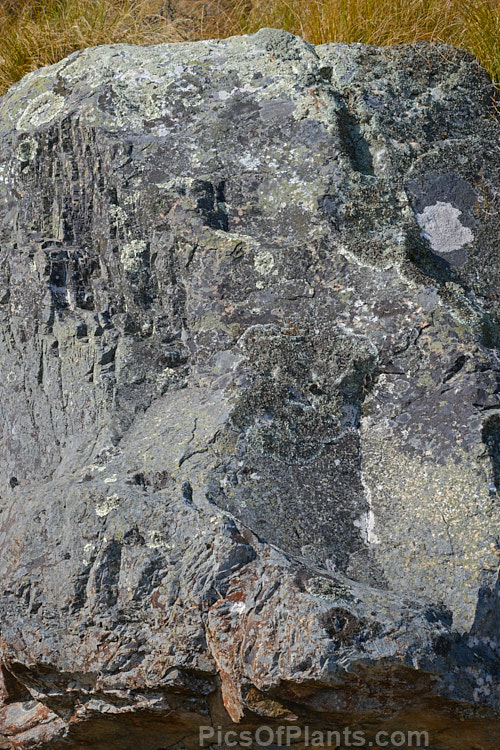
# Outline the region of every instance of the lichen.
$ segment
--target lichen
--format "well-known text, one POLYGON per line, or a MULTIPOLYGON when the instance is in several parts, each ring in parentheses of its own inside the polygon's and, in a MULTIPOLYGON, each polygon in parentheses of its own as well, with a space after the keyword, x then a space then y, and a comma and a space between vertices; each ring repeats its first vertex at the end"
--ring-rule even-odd
POLYGON ((254 260, 254 264, 255 268, 259 274, 264 275, 268 275, 274 267, 274 258, 271 252, 266 250, 262 250, 256 254, 254 260))
POLYGON ((61 112, 65 104, 65 98, 52 92, 48 91, 30 100, 16 124, 17 130, 24 131, 33 130, 54 120, 61 112))
POLYGON ((16 156, 21 162, 25 162, 32 161, 35 157, 37 153, 38 149, 38 142, 33 138, 24 138, 19 144, 16 150, 16 156))
POLYGON ((310 577, 305 586, 307 591, 312 595, 328 601, 337 600, 354 601, 355 597, 348 587, 327 578, 319 577, 310 577))
POLYGON ((147 243, 143 240, 132 240, 132 241, 124 245, 121 250, 120 256, 123 267, 126 272, 132 274, 136 274, 140 272, 143 267, 145 255, 147 248, 147 243))
POLYGON ((439 201, 435 204, 426 207, 416 218, 423 231, 423 236, 428 239, 433 250, 438 253, 449 253, 460 249, 467 244, 473 242, 474 236, 471 230, 460 223, 459 218, 462 212, 451 204, 439 201))
POLYGON ((100 517, 104 517, 108 515, 111 511, 119 507, 120 501, 119 495, 115 494, 110 495, 97 504, 95 508, 96 515, 100 517))

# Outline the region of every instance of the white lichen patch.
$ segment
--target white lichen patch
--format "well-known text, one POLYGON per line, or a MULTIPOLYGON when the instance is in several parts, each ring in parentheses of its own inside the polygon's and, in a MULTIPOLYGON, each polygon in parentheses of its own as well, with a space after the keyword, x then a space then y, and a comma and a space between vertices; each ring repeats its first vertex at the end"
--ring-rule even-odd
POLYGON ((156 183, 156 187, 160 189, 171 190, 178 190, 182 189, 187 190, 191 190, 193 185, 195 181, 194 178, 179 176, 175 178, 164 182, 156 183))
POLYGON ((257 272, 262 275, 268 275, 274 267, 274 258, 271 252, 266 250, 262 250, 255 255, 254 262, 254 266, 257 272))
POLYGON ((435 205, 425 207, 422 213, 416 215, 417 221, 422 230, 422 236, 430 242, 433 251, 437 253, 449 253, 460 249, 474 240, 474 236, 470 228, 463 226, 458 219, 462 212, 450 203, 439 201, 435 205))
POLYGON ((158 530, 153 530, 148 532, 149 539, 146 543, 146 547, 152 549, 156 549, 161 548, 166 546, 166 541, 163 536, 158 530))
POLYGON ((144 254, 147 248, 146 242, 142 240, 132 240, 131 242, 124 245, 121 251, 120 258, 125 271, 131 273, 136 273, 140 271, 143 265, 144 254))
POLYGON ((242 155, 239 155, 239 163, 246 169, 250 170, 254 170, 260 168, 261 164, 261 159, 255 155, 250 152, 247 152, 242 155))
POLYGON ((116 509, 119 505, 119 497, 116 493, 107 497, 101 502, 97 504, 95 509, 96 515, 100 517, 104 517, 108 515, 112 510, 116 509))
POLYGON ((65 101, 64 97, 52 92, 45 92, 29 102, 24 111, 18 120, 16 126, 17 130, 24 131, 31 130, 48 123, 55 119, 64 107, 65 101))
POLYGON ((360 533, 366 545, 375 545, 380 544, 380 540, 377 535, 375 529, 376 522, 373 507, 373 501, 369 485, 365 482, 362 471, 361 474, 361 479, 365 495, 368 505, 368 510, 358 519, 353 522, 355 526, 360 529, 360 533))
POLYGON ((91 543, 87 543, 86 545, 85 543, 83 550, 84 556, 82 560, 83 564, 86 565, 90 562, 94 553, 96 544, 91 543))
POLYGON ((390 155, 386 145, 371 148, 371 153, 374 171, 377 176, 382 177, 388 176, 391 172, 392 166, 390 155))
POLYGON ((128 218, 127 213, 123 209, 123 208, 117 205, 111 205, 109 208, 110 217, 114 225, 118 228, 122 228, 125 224, 128 218))

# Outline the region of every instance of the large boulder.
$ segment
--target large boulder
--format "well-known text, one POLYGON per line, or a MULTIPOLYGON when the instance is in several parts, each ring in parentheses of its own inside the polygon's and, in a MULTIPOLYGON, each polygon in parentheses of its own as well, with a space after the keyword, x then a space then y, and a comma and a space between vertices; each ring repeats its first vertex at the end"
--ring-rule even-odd
POLYGON ((498 566, 500 469, 499 341, 500 337, 500 114, 491 81, 472 56, 448 46, 423 44, 385 48, 340 44, 313 46, 283 31, 264 29, 253 36, 150 47, 115 45, 85 50, 27 76, 0 100, 0 209, 1 671, 0 748, 152 749, 199 746, 199 731, 255 730, 258 726, 362 731, 373 744, 379 731, 426 731, 432 749, 494 750, 500 727, 498 566))

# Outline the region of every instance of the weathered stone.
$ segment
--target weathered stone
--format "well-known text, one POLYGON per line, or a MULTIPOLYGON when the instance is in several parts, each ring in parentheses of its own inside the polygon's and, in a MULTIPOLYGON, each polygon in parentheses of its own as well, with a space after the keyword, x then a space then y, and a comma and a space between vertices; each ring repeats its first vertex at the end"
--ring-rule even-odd
POLYGON ((422 44, 389 48, 336 44, 314 47, 284 32, 266 29, 250 37, 145 48, 117 45, 86 50, 25 77, 0 100, 1 515, 1 642, 0 735, 5 748, 197 748, 199 726, 247 728, 288 724, 333 729, 351 725, 373 740, 378 730, 426 730, 435 750, 493 749, 500 725, 499 684, 498 494, 500 490, 499 315, 500 132, 490 79, 469 54, 445 46, 422 44))

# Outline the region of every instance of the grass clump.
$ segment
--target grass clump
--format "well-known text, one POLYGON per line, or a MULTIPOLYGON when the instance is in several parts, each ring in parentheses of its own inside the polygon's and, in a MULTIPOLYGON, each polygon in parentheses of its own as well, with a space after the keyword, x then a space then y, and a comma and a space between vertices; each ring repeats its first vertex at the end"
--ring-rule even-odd
POLYGON ((283 28, 302 37, 315 44, 330 42, 357 42, 375 45, 392 45, 419 41, 442 42, 457 46, 472 52, 489 72, 495 82, 500 82, 500 0, 254 0, 250 5, 246 2, 237 3, 236 7, 240 30, 246 33, 255 31, 264 26, 283 28))
POLYGON ((489 72, 496 84, 500 83, 500 0, 0 0, 0 94, 25 74, 39 67, 56 62, 76 50, 91 46, 120 42, 143 44, 225 37, 234 34, 251 33, 264 26, 286 29, 315 44, 335 41, 385 45, 408 43, 421 40, 448 43, 471 51, 489 72))
POLYGON ((26 74, 42 66, 57 62, 76 50, 99 45, 115 43, 152 44, 173 41, 182 41, 228 35, 227 24, 229 20, 227 5, 224 1, 142 0, 0 0, 0 93, 4 93, 7 88, 26 74))

